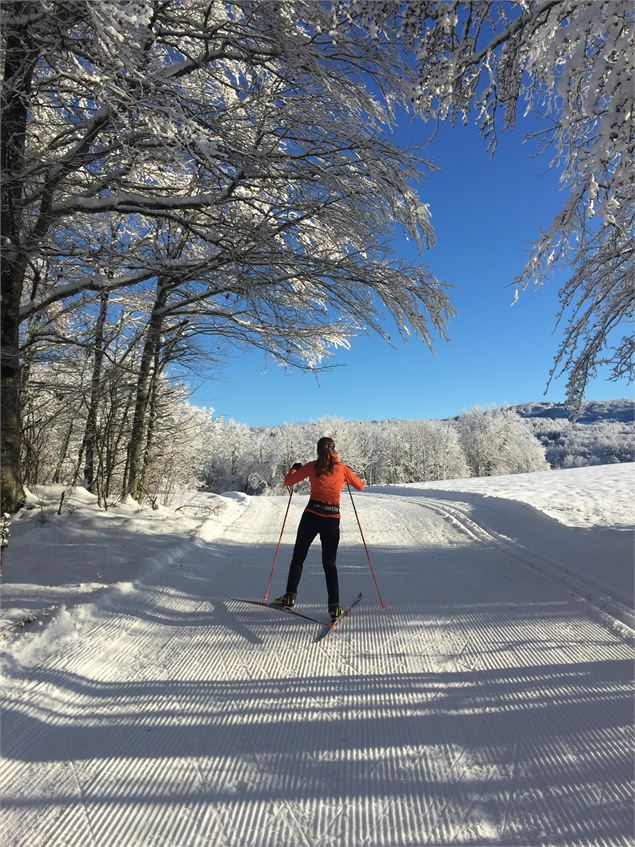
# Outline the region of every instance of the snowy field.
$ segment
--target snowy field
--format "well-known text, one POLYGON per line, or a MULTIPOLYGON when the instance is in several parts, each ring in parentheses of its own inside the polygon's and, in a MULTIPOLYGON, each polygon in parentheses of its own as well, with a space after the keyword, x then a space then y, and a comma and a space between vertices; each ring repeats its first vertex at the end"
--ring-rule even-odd
MULTIPOLYGON (((288 498, 198 496, 176 511, 141 511, 131 503, 103 513, 88 493, 76 489, 57 514, 61 489, 37 490, 30 509, 14 520, 5 563, 2 618, 2 738, 0 843, 5 845, 131 847, 403 847, 407 845, 633 845, 633 500, 634 464, 372 489, 355 500, 388 609, 380 610, 348 495, 343 496, 342 540, 338 560, 343 601, 363 591, 363 601, 340 627, 316 645, 317 623, 232 601, 231 596, 259 598, 266 583, 288 498), (8 627, 34 612, 39 618, 19 631, 8 627)), ((324 583, 317 544, 308 555, 297 608, 314 617, 325 617, 324 583)), ((283 591, 293 538, 306 497, 295 496, 271 596, 283 591)))

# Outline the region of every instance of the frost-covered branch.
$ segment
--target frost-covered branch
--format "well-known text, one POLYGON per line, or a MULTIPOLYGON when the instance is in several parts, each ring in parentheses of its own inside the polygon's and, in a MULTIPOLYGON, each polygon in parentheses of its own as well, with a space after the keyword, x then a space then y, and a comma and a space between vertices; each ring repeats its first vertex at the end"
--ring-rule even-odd
POLYGON ((579 406, 588 379, 602 363, 613 366, 613 376, 634 376, 630 333, 615 335, 633 319, 633 262, 629 253, 627 275, 620 272, 634 235, 632 163, 635 155, 634 113, 635 13, 629 0, 511 0, 507 2, 466 2, 462 0, 410 0, 406 3, 381 4, 368 0, 352 0, 337 10, 342 19, 354 21, 377 39, 394 38, 417 66, 417 81, 411 88, 410 99, 424 119, 461 121, 474 117, 491 152, 495 151, 498 131, 515 124, 519 109, 549 122, 543 133, 533 133, 569 193, 563 208, 551 221, 530 252, 524 271, 513 281, 518 292, 530 284, 542 284, 560 264, 571 274, 561 291, 563 340, 555 359, 554 372, 561 370, 569 374, 568 395, 572 408, 579 406), (604 272, 615 264, 616 273, 604 272))

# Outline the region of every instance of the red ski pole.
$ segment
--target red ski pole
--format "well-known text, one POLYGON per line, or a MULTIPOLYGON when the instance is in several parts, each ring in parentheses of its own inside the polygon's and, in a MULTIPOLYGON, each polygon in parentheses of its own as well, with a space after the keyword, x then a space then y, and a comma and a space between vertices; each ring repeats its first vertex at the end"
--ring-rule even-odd
POLYGON ((275 553, 269 578, 263 598, 264 599, 268 599, 270 586, 272 581, 276 563, 278 556, 282 540, 284 530, 290 506, 293 491, 293 487, 289 486, 289 498, 283 522, 277 547, 275 553))
POLYGON ((380 591, 373 566, 364 535, 350 487, 349 483, 347 481, 347 486, 355 514, 359 528, 371 572, 377 594, 380 601, 380 607, 383 611, 386 607, 380 591))

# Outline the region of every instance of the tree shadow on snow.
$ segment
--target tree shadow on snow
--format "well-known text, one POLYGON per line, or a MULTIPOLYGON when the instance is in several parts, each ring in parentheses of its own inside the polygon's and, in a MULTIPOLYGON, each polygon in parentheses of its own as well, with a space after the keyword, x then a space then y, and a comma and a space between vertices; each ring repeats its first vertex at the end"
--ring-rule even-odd
MULTIPOLYGON (((633 826, 633 811, 625 790, 633 770, 629 744, 632 709, 630 661, 599 661, 445 673, 386 673, 379 675, 337 675, 251 679, 146 679, 135 682, 95 682, 78 675, 53 669, 35 670, 32 679, 59 695, 14 705, 3 712, 3 753, 5 758, 34 763, 64 762, 72 758, 80 772, 82 761, 102 762, 104 767, 129 771, 132 760, 145 760, 142 779, 131 794, 129 778, 120 788, 111 780, 107 791, 95 786, 84 793, 84 804, 123 807, 127 804, 232 804, 266 802, 361 802, 369 796, 406 804, 433 823, 451 808, 456 812, 477 806, 500 834, 473 843, 526 844, 539 835, 554 844, 626 839, 633 826), (162 783, 167 761, 197 760, 205 776, 205 785, 162 783), (63 706, 68 692, 75 696, 72 715, 63 706)), ((21 798, 6 800, 6 807, 36 809, 43 800, 21 798)), ((55 792, 55 802, 64 806, 77 798, 55 792)))
MULTIPOLYGON (((119 812, 133 806, 187 808, 203 818, 210 805, 229 811, 216 843, 251 843, 230 812, 248 805, 294 804, 308 815, 347 815, 358 822, 354 843, 372 842, 371 823, 393 815, 396 822, 381 844, 432 843, 518 845, 533 844, 628 843, 634 824, 629 784, 632 774, 632 664, 628 647, 580 613, 580 606, 549 580, 523 579, 494 542, 467 540, 460 546, 372 547, 388 609, 381 613, 361 545, 345 541, 338 557, 342 596, 365 595, 351 619, 319 646, 311 643, 318 626, 274 611, 234 603, 227 595, 259 597, 276 546, 217 542, 197 548, 193 556, 152 573, 134 594, 114 597, 110 609, 115 616, 157 625, 157 650, 148 649, 136 662, 124 661, 136 638, 100 658, 111 677, 90 678, 101 665, 86 663, 86 675, 61 668, 59 661, 29 669, 10 668, 2 725, 2 753, 7 760, 45 768, 72 760, 87 810, 99 806, 119 812), (456 821, 474 827, 474 838, 458 833, 456 821), (370 805, 378 810, 367 818, 358 811, 370 805)), ((318 544, 309 553, 301 586, 301 610, 320 616, 326 608, 318 544)), ((77 802, 77 794, 62 783, 39 796, 4 796, 5 808, 31 815, 46 805, 68 806, 77 802)), ((285 577, 292 545, 284 544, 274 585, 285 577)))

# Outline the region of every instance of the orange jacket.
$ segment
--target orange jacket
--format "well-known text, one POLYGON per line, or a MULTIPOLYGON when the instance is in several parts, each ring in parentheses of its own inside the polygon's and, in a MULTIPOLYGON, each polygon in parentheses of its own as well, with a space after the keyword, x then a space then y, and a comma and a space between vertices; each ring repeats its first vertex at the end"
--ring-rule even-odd
POLYGON ((307 463, 297 470, 291 469, 284 479, 284 484, 290 486, 308 478, 311 486, 311 498, 305 511, 322 516, 340 518, 339 510, 341 490, 347 482, 359 491, 364 490, 364 483, 345 464, 341 463, 337 454, 333 454, 335 465, 330 473, 325 473, 319 476, 316 472, 316 460, 307 463), (320 504, 329 507, 328 512, 320 508, 320 504))

